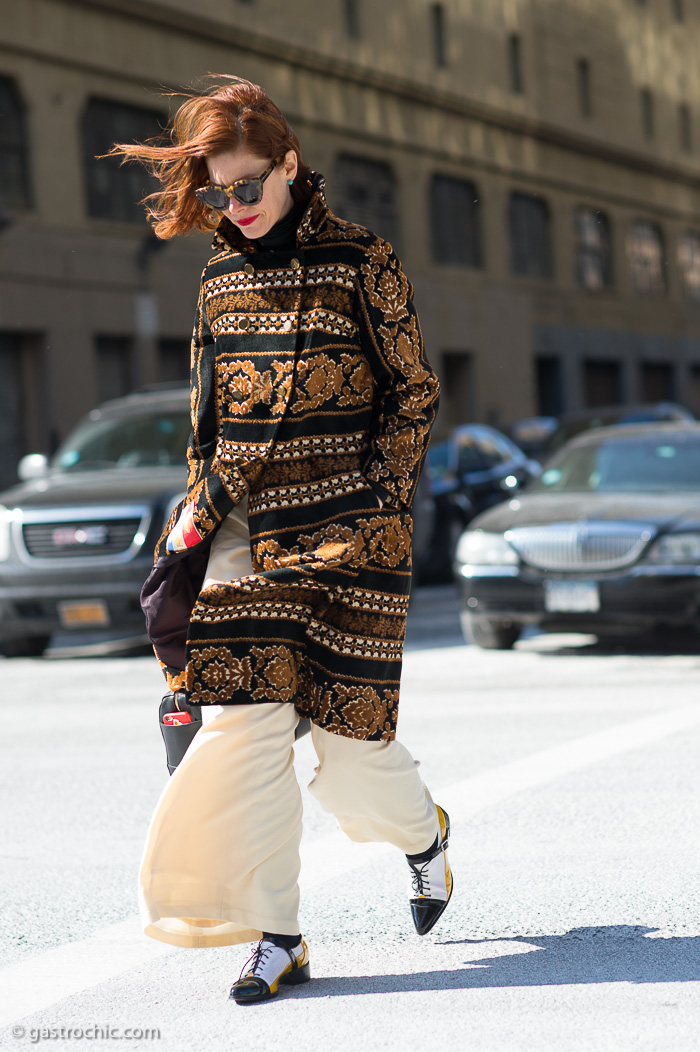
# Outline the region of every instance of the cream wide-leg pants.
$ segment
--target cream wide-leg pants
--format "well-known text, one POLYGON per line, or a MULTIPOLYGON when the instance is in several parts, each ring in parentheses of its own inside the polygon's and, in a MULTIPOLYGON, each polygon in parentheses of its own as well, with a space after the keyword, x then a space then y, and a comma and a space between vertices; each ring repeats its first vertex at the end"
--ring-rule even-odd
MULTIPOLYGON (((203 725, 159 799, 149 827, 139 875, 139 905, 146 935, 183 947, 220 946, 259 939, 263 931, 291 935, 300 932, 298 913, 302 802, 293 764, 294 733, 299 719, 291 703, 253 703, 249 705, 202 706, 203 725)), ((429 849, 439 830, 436 809, 409 753, 399 742, 366 742, 343 737, 312 726, 312 740, 319 762, 308 788, 353 842, 387 841, 409 855, 429 849)), ((223 523, 213 543, 204 586, 252 573, 245 503, 236 507, 223 523)))

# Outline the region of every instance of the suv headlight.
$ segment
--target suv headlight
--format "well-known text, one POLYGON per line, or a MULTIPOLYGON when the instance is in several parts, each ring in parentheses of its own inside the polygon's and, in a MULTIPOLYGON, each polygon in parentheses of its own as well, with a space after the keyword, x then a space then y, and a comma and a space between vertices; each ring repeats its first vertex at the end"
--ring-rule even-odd
POLYGON ((8 561, 10 553, 10 530, 12 518, 12 514, 10 510, 4 506, 0 505, 0 562, 8 561))
POLYGON ((700 563, 700 533, 684 533, 670 534, 663 536, 654 543, 646 556, 645 561, 657 564, 667 565, 672 564, 682 564, 686 565, 700 563))
POLYGON ((460 537, 456 551, 456 558, 458 562, 469 565, 514 565, 518 563, 518 555, 501 533, 491 533, 480 530, 468 530, 460 537))

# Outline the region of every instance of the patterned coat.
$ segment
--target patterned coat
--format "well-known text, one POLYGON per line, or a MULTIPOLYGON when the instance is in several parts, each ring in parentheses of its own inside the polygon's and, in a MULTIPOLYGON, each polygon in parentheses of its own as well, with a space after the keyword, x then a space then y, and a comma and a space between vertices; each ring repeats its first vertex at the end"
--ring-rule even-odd
POLYGON ((222 704, 285 701, 325 730, 364 740, 390 740, 395 734, 403 644, 411 574, 411 505, 437 406, 438 382, 425 357, 410 284, 389 244, 363 228, 335 217, 326 204, 321 176, 316 175, 313 195, 298 228, 295 249, 266 252, 224 219, 217 232, 214 255, 203 272, 193 340, 191 398, 193 431, 188 452, 189 474, 186 500, 174 510, 157 548, 155 568, 143 591, 149 630, 171 686, 185 685, 194 704, 222 704), (247 493, 253 575, 201 590, 208 544, 222 519, 247 493), (180 552, 167 552, 167 538, 173 528, 180 534, 180 552), (187 625, 173 610, 191 610, 187 625))

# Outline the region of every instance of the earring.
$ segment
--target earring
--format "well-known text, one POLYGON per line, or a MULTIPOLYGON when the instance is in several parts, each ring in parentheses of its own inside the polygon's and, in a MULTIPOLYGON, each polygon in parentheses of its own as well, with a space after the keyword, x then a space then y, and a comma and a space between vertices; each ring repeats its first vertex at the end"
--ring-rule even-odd
POLYGON ((293 185, 294 181, 294 179, 288 179, 288 185, 293 185))

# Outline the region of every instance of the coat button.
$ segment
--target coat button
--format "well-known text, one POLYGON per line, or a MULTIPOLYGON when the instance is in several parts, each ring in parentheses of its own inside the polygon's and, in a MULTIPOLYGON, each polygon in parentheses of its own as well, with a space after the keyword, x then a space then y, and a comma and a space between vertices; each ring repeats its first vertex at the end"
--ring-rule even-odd
POLYGON ((238 323, 238 328, 244 331, 249 328, 250 323, 248 318, 241 318, 238 323))
POLYGON ((290 265, 293 270, 299 270, 301 266, 299 259, 295 257, 291 261, 290 265))
POLYGON ((286 319, 284 322, 282 327, 284 331, 288 332, 291 331, 292 327, 292 322, 290 319, 286 319))
POLYGON ((245 273, 249 276, 253 276, 255 273, 255 269, 253 265, 248 262, 244 267, 245 273))

